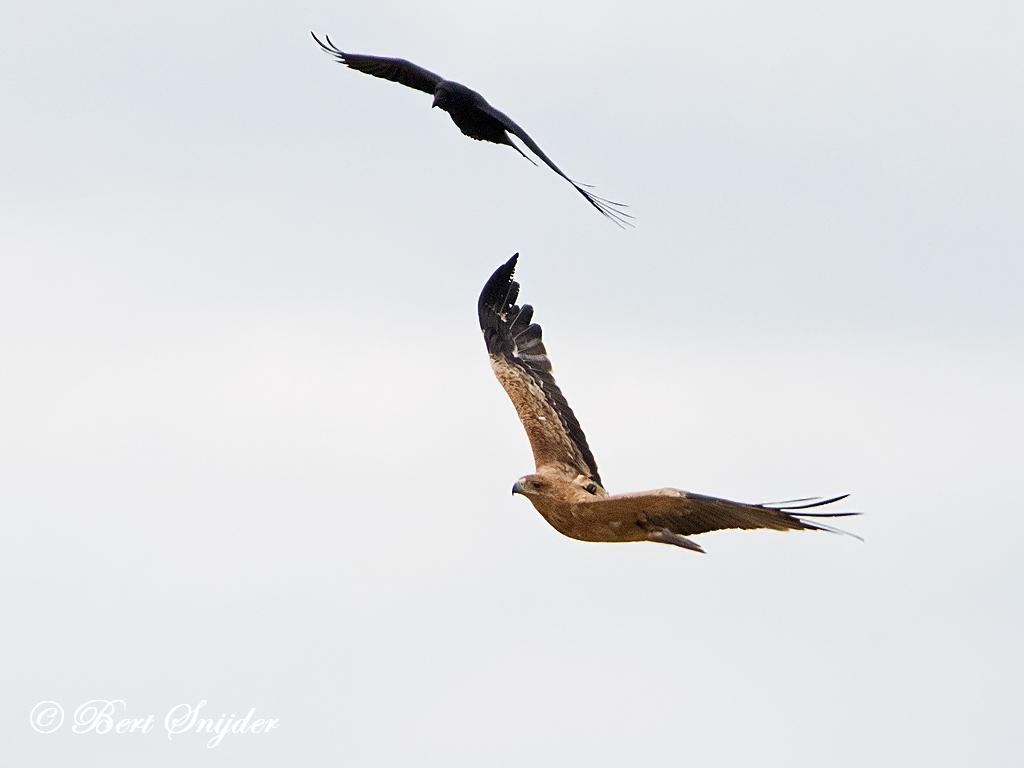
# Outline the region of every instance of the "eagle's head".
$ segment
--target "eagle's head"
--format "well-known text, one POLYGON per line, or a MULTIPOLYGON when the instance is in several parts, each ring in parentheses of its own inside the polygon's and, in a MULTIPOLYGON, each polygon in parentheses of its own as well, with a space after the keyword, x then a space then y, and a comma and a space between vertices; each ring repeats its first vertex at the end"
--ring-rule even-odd
POLYGON ((608 495, 600 485, 581 475, 573 482, 559 478, 534 474, 522 477, 513 485, 512 494, 520 494, 532 499, 540 497, 549 497, 564 502, 571 502, 578 501, 581 493, 583 498, 596 495, 608 495))
POLYGON ((526 496, 538 495, 544 493, 547 488, 548 484, 545 479, 537 475, 529 475, 518 479, 512 488, 512 495, 519 494, 526 496))

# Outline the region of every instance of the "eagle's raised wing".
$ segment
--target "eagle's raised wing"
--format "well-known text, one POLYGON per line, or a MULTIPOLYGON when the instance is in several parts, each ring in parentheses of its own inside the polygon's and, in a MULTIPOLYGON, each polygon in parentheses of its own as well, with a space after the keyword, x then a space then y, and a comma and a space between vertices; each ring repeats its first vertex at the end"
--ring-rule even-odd
POLYGON ((322 42, 311 32, 312 37, 324 51, 332 55, 340 62, 358 71, 404 85, 433 95, 437 85, 443 78, 404 59, 369 56, 343 52, 330 41, 329 36, 325 36, 326 44, 322 42))
POLYGON ((479 321, 494 372, 511 399, 527 433, 533 452, 538 473, 556 472, 570 482, 582 475, 600 485, 601 481, 595 461, 579 423, 555 382, 551 372, 552 368, 542 341, 542 332, 539 325, 532 323, 533 307, 515 305, 520 285, 512 279, 518 257, 517 253, 493 274, 484 287, 478 302, 479 321))
POLYGON ((507 132, 511 133, 521 140, 530 150, 556 173, 571 184, 593 207, 620 227, 633 226, 630 220, 635 218, 623 210, 628 205, 608 200, 594 194, 584 185, 575 181, 569 177, 551 160, 528 134, 521 127, 505 114, 492 106, 480 96, 476 104, 479 109, 499 121, 507 132))
POLYGON ((805 511, 845 499, 847 495, 825 498, 810 498, 766 504, 748 504, 686 492, 671 488, 593 498, 578 506, 581 516, 593 523, 631 523, 653 534, 652 539, 699 551, 704 551, 686 536, 727 529, 821 530, 856 536, 823 523, 819 519, 859 515, 855 512, 809 512, 805 511))

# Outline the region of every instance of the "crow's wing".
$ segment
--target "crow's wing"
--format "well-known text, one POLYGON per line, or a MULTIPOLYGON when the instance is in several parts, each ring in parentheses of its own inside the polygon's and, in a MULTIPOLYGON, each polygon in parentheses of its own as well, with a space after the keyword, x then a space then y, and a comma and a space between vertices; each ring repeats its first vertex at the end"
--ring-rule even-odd
POLYGON ((556 173, 571 184, 596 209, 619 226, 633 226, 629 220, 634 218, 622 210, 627 205, 602 198, 589 191, 586 187, 567 176, 543 151, 529 135, 514 121, 505 114, 492 106, 481 97, 476 105, 479 109, 499 121, 507 131, 519 138, 530 150, 556 173))
POLYGON ((340 62, 360 72, 401 84, 433 95, 437 85, 443 78, 404 59, 390 58, 347 53, 340 50, 326 37, 326 44, 322 42, 311 32, 314 39, 324 51, 332 55, 340 62))

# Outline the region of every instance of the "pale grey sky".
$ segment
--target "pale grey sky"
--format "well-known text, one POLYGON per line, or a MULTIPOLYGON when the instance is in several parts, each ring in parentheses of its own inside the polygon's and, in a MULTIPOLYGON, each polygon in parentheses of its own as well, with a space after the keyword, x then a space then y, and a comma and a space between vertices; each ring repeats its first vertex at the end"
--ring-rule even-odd
POLYGON ((0 585, 3 749, 17 766, 502 765, 897 766, 1018 765, 1024 689, 1020 480, 1024 449, 1024 10, 1012 3, 516 3, 113 3, 14 2, 0 7, 0 585), (588 545, 559 537, 510 486, 533 467, 525 434, 489 368, 474 314, 477 294, 492 270, 518 250, 523 300, 535 305, 560 385, 578 415, 611 492, 669 485, 752 502, 850 491, 857 540, 820 534, 726 532, 700 537, 706 557, 658 545, 588 545), (619 232, 558 177, 506 149, 468 141, 427 96, 344 69, 316 48, 311 28, 355 52, 401 56, 476 89, 518 121, 567 174, 632 207, 637 229, 619 232), (130 717, 156 715, 151 734, 37 734, 28 724, 35 703, 56 699, 70 716, 87 699, 125 699, 130 717), (206 699, 211 711, 281 718, 273 733, 229 736, 213 751, 194 733, 167 739, 161 723, 171 706, 206 699))

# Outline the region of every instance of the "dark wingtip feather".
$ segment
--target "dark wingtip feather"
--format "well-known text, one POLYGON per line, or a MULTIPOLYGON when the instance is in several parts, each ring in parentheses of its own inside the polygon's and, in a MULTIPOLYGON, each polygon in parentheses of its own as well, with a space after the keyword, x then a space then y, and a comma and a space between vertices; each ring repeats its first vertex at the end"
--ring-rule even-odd
POLYGON ((328 45, 327 45, 318 38, 315 33, 311 29, 310 33, 313 38, 320 47, 325 51, 329 53, 334 53, 328 45))
POLYGON ((489 327, 493 327, 495 319, 504 311, 511 286, 515 284, 512 279, 514 274, 519 254, 517 252, 504 264, 495 271, 485 284, 478 301, 478 313, 481 329, 486 331, 489 327))
POLYGON ((311 35, 323 51, 331 55, 340 63, 347 64, 347 62, 345 58, 346 54, 335 46, 330 39, 329 35, 325 35, 326 43, 322 42, 311 30, 311 35))
MULTIPOLYGON (((862 542, 865 540, 862 537, 851 532, 822 523, 817 518, 822 515, 815 516, 813 520, 806 519, 805 515, 793 516, 800 522, 812 530, 819 530, 836 534, 850 536, 862 542)), ((855 515, 860 513, 848 513, 855 515)))
POLYGON ((806 509, 822 506, 846 499, 851 494, 844 494, 838 496, 826 498, 820 497, 808 497, 784 501, 765 503, 760 506, 784 511, 806 509))
POLYGON ((624 204, 618 203, 601 198, 577 186, 577 190, 581 192, 588 202, 603 215, 622 229, 628 228, 635 228, 633 221, 636 218, 622 210, 618 210, 612 206, 616 206, 622 208, 629 207, 624 204))
POLYGON ((815 508, 847 499, 850 493, 827 498, 817 497, 800 498, 786 501, 761 504, 762 507, 782 512, 789 517, 798 521, 807 528, 851 536, 863 542, 863 538, 855 534, 826 524, 820 521, 821 518, 829 518, 858 516, 862 513, 853 511, 835 512, 804 512, 803 510, 815 508))
POLYGON ((628 208, 627 204, 612 201, 597 195, 589 190, 593 188, 592 185, 582 184, 566 177, 573 186, 595 209, 622 229, 636 226, 631 222, 635 217, 621 209, 628 208))

